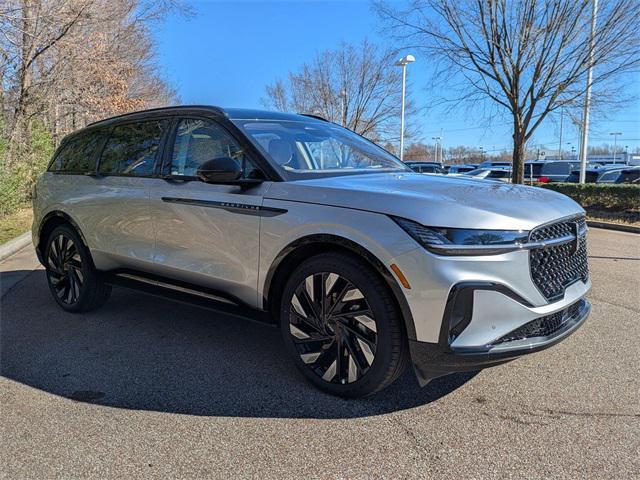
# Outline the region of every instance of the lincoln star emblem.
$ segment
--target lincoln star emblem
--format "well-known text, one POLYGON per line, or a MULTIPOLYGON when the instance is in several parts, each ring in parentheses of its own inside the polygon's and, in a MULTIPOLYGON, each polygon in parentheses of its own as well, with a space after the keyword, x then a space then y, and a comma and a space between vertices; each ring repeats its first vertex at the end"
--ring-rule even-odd
POLYGON ((573 222, 572 224, 571 222, 573 233, 575 237, 575 238, 573 242, 571 242, 571 255, 575 255, 577 252, 579 247, 580 237, 579 225, 578 222, 573 222))

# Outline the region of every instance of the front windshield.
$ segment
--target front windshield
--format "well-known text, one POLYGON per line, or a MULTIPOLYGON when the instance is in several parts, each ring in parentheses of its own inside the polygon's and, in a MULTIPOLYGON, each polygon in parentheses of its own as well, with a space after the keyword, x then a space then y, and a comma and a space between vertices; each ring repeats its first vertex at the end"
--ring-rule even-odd
POLYGON ((309 178, 313 176, 332 176, 353 173, 388 172, 412 171, 388 152, 362 137, 333 123, 320 121, 250 120, 232 120, 247 136, 272 162, 286 179, 291 180, 309 178))

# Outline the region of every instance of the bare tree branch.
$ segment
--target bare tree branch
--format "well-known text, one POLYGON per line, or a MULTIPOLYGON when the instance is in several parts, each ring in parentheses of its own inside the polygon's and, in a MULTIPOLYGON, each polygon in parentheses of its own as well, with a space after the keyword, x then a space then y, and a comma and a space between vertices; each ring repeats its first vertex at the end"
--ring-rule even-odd
POLYGON ((562 106, 575 107, 584 94, 588 68, 593 67, 592 87, 597 105, 606 105, 612 91, 622 87, 615 82, 622 75, 637 71, 640 64, 640 38, 637 33, 640 26, 640 3, 636 0, 601 0, 592 52, 589 43, 591 8, 591 0, 413 0, 404 8, 393 8, 387 2, 376 1, 377 10, 397 38, 420 48, 430 57, 442 62, 449 78, 460 77, 466 81, 465 91, 458 97, 459 101, 476 101, 482 98, 492 100, 512 116, 514 182, 522 183, 526 143, 549 114, 562 106))
MULTIPOLYGON (((398 141, 399 137, 400 98, 401 92, 401 70, 393 66, 395 60, 393 52, 381 50, 366 40, 359 45, 343 44, 339 50, 320 52, 310 64, 304 64, 298 71, 289 73, 287 82, 279 79, 265 88, 267 97, 263 102, 266 106, 283 111, 292 111, 318 114, 331 121, 341 124, 358 133, 380 143, 398 141)), ((408 101, 406 111, 408 119, 416 112, 412 103, 408 101)), ((413 129, 409 126, 407 136, 411 136, 413 129)))

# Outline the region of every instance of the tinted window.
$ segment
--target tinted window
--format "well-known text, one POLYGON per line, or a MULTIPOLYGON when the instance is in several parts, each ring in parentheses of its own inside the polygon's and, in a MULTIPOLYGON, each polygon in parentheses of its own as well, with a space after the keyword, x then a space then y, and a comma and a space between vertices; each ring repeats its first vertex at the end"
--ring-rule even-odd
POLYGON ((631 171, 624 171, 617 180, 617 183, 637 183, 640 178, 640 170, 633 170, 631 171))
POLYGON ((572 165, 568 162, 550 162, 542 166, 542 175, 569 175, 572 165))
POLYGON ((245 173, 249 172, 254 169, 253 165, 247 168, 246 163, 247 159, 243 149, 230 134, 212 121, 197 119, 184 119, 179 122, 172 156, 171 175, 195 176, 198 168, 203 162, 222 157, 229 157, 237 161, 243 166, 245 173))
POLYGON ((525 177, 537 177, 541 176, 542 169, 543 165, 541 164, 525 164, 525 177))
POLYGON ((614 171, 610 172, 604 173, 596 180, 600 183, 611 183, 616 181, 621 172, 619 171, 614 171))
POLYGON ((83 133, 75 136, 66 142, 64 144, 49 168, 49 171, 54 171, 76 173, 84 173, 95 170, 96 150, 100 142, 101 137, 98 131, 83 133))
POLYGON ((501 170, 499 171, 493 171, 486 177, 489 178, 509 178, 510 176, 510 172, 506 170, 502 171, 501 170))
POLYGON ((116 174, 138 176, 147 176, 152 174, 155 160, 163 134, 168 124, 166 120, 142 122, 116 126, 112 131, 108 141, 104 148, 99 166, 99 172, 106 174, 116 174))

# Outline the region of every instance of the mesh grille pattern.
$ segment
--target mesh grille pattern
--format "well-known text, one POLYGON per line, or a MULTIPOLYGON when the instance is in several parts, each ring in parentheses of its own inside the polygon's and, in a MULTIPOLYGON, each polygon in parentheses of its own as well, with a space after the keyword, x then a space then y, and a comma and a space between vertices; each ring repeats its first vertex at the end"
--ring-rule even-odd
POLYGON ((552 335, 560 330, 570 321, 576 318, 579 314, 584 301, 580 300, 565 309, 550 315, 545 316, 534 320, 524 325, 502 337, 493 343, 493 345, 536 337, 544 337, 552 335))
MULTIPOLYGON (((586 235, 578 237, 577 248, 575 242, 571 242, 546 248, 534 249, 530 251, 530 261, 531 275, 534 283, 547 300, 554 300, 562 296, 566 287, 578 280, 588 281, 588 269, 586 235)), ((530 242, 550 240, 568 235, 575 235, 577 226, 577 232, 586 231, 585 217, 581 217, 545 226, 533 231, 530 236, 530 242)))

